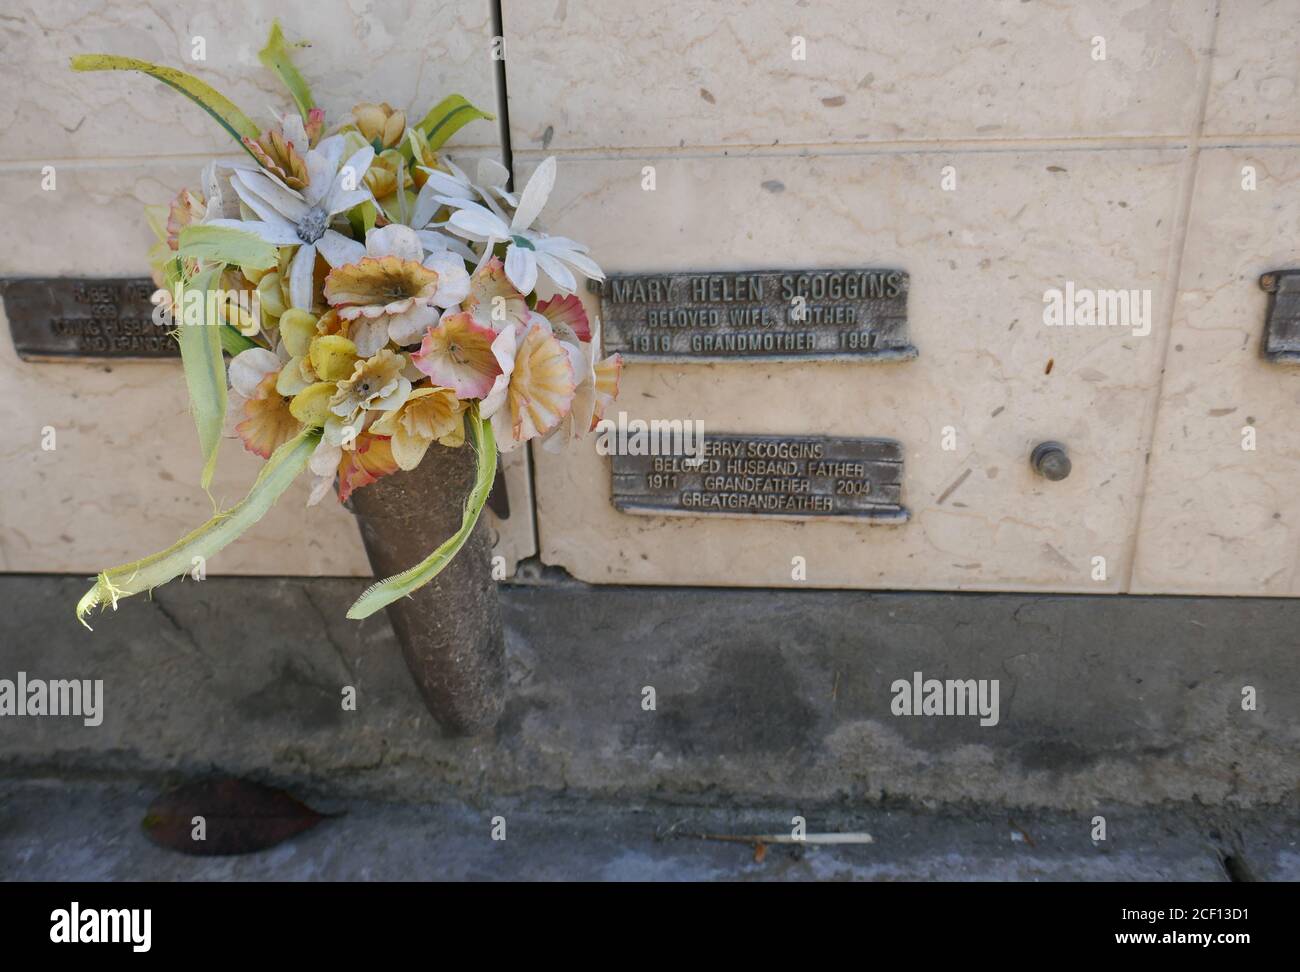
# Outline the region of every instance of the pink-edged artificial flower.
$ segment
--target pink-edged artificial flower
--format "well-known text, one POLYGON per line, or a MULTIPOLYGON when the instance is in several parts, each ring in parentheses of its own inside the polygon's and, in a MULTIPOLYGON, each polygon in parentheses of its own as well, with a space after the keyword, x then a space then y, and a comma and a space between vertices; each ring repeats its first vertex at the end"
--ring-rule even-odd
POLYGON ((504 265, 499 258, 492 257, 470 276, 468 295, 463 298, 462 309, 471 314, 476 323, 499 332, 510 326, 524 325, 528 319, 529 311, 524 295, 520 293, 506 276, 504 265))
POLYGON ((279 446, 291 439, 301 431, 302 425, 291 413, 288 399, 280 395, 275 388, 276 374, 268 374, 259 386, 257 394, 244 400, 242 410, 245 419, 236 425, 236 429, 246 449, 267 460, 279 446))
POLYGON ((363 433, 356 440, 354 449, 342 450, 338 473, 339 501, 345 503, 355 489, 370 485, 382 477, 399 471, 399 467, 393 455, 389 438, 363 433))
POLYGON ((570 411, 563 421, 542 440, 542 445, 549 451, 559 451, 567 441, 582 438, 594 428, 608 406, 617 396, 622 360, 618 353, 600 360, 602 344, 598 318, 589 340, 579 340, 569 324, 552 320, 551 325, 556 336, 569 357, 574 369, 577 386, 570 411))
POLYGON ((575 371, 568 352, 546 326, 534 323, 520 338, 503 405, 494 410, 491 419, 500 451, 508 452, 530 439, 545 435, 560 424, 570 411, 577 387, 575 371))
POLYGON ((492 348, 498 335, 492 328, 478 324, 468 312, 444 315, 439 325, 427 331, 419 350, 410 357, 416 368, 431 378, 436 385, 452 389, 459 399, 482 398, 488 394, 502 369, 492 348))
POLYGON ((535 312, 546 318, 550 324, 554 333, 563 340, 569 339, 570 333, 578 342, 591 342, 591 329, 587 313, 580 299, 574 294, 558 296, 536 303, 535 312))

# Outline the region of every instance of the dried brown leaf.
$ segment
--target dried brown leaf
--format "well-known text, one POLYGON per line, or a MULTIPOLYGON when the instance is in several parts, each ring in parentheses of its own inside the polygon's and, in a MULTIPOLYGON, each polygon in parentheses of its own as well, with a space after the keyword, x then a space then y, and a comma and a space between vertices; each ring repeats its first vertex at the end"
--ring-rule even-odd
POLYGON ((325 817, 286 792, 254 782, 232 778, 226 778, 187 784, 162 794, 152 802, 142 823, 143 830, 150 840, 162 847, 191 855, 218 856, 248 853, 269 848, 316 826, 325 817))

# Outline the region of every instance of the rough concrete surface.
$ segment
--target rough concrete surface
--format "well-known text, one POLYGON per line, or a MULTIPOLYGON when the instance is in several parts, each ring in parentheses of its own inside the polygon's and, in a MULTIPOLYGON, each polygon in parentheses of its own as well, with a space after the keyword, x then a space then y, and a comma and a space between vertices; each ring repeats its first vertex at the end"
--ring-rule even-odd
POLYGON ((1292 600, 743 591, 590 587, 566 583, 502 587, 509 684, 505 715, 494 732, 469 739, 445 739, 424 711, 384 617, 353 623, 343 617, 363 581, 222 577, 169 585, 93 620, 94 634, 78 627, 71 609, 86 582, 72 577, 0 577, 0 677, 104 679, 104 724, 89 728, 73 717, 0 719, 0 776, 113 775, 148 779, 216 772, 328 787, 333 794, 384 800, 460 801, 543 792, 611 801, 641 797, 701 805, 857 806, 890 800, 1103 812, 1116 806, 1188 802, 1235 808, 1293 805, 1300 775, 1300 602, 1292 600), (975 716, 893 716, 890 684, 916 671, 928 677, 1000 679, 999 723, 982 728, 975 716), (342 690, 357 687, 357 711, 342 710, 342 690), (1257 692, 1254 712, 1240 706, 1245 685, 1257 692), (653 712, 642 707, 647 685, 656 690, 653 712))
POLYGON ((198 858, 158 848, 142 836, 140 821, 157 788, 151 785, 30 781, 0 785, 0 878, 35 880, 634 880, 648 881, 955 880, 1174 880, 1178 881, 1295 880, 1300 877, 1300 854, 1295 829, 1271 813, 1243 812, 1229 826, 1215 820, 1215 813, 1160 809, 1116 812, 1108 818, 1108 839, 1094 843, 1087 815, 1052 812, 923 811, 885 808, 808 813, 808 832, 869 832, 874 843, 844 846, 767 846, 760 860, 753 843, 701 838, 700 834, 738 836, 790 832, 788 809, 722 810, 556 799, 489 798, 475 804, 410 805, 309 795, 316 809, 342 813, 303 835, 264 852, 239 857, 198 858), (492 817, 505 818, 505 840, 492 840, 492 817))

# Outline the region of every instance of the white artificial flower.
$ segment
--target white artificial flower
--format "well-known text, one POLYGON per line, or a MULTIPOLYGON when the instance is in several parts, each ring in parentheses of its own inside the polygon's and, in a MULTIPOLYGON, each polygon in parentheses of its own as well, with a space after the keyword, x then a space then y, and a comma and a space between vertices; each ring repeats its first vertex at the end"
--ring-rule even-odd
POLYGON ((238 435, 235 426, 244 419, 244 405, 248 399, 257 398, 261 383, 267 375, 283 371, 287 358, 286 353, 279 347, 276 353, 259 346, 243 350, 232 358, 228 367, 228 378, 230 386, 227 395, 227 409, 224 425, 224 434, 228 436, 238 435))
POLYGON ((439 201, 456 209, 447 221, 447 229, 473 241, 486 244, 481 263, 487 260, 496 242, 508 242, 505 261, 505 276, 525 296, 535 289, 540 268, 560 290, 570 293, 578 289, 573 269, 593 279, 604 279, 604 273, 587 254, 587 247, 563 237, 553 237, 531 228, 545 204, 554 185, 556 170, 556 159, 550 156, 540 164, 519 196, 518 205, 508 223, 499 207, 489 208, 469 200, 447 195, 438 197, 439 201))
MULTIPOLYGON (((496 195, 513 209, 519 206, 518 198, 505 188, 510 177, 510 171, 503 165, 490 157, 482 157, 477 164, 475 187, 486 200, 496 195)), ((448 159, 448 165, 452 164, 448 159)))
POLYGON ((313 478, 313 482, 306 506, 317 505, 332 488, 338 467, 342 459, 342 449, 340 445, 330 443, 323 437, 318 443, 307 463, 313 478))
POLYGON ((296 147, 306 147, 310 145, 310 139, 306 130, 304 121, 299 111, 289 111, 277 116, 280 123, 280 129, 285 141, 296 147))
POLYGON ((245 398, 254 397, 260 384, 267 374, 279 371, 285 362, 275 353, 262 347, 254 347, 243 350, 231 360, 228 373, 231 388, 245 398))
MULTIPOLYGON (((461 240, 441 232, 446 223, 432 223, 434 214, 445 204, 444 197, 461 201, 472 201, 476 192, 481 193, 487 191, 468 182, 464 174, 449 158, 443 161, 450 169, 452 174, 424 166, 417 167, 427 175, 406 223, 416 230, 429 253, 447 251, 455 253, 472 263, 478 259, 476 254, 461 240)), ((485 169, 483 163, 490 163, 508 178, 508 171, 498 163, 486 158, 480 165, 480 172, 486 172, 492 180, 500 178, 499 173, 489 167, 485 169)))
POLYGON ((374 157, 374 149, 366 145, 340 166, 339 162, 344 146, 344 136, 331 136, 305 155, 310 183, 299 193, 263 170, 239 167, 232 170, 231 183, 240 200, 259 217, 255 220, 211 219, 210 225, 224 225, 253 232, 275 246, 298 245, 288 273, 291 306, 312 312, 314 259, 318 251, 332 267, 356 262, 366 254, 363 245, 328 227, 332 216, 374 199, 362 180, 374 157))
POLYGON ((236 170, 260 171, 259 167, 253 163, 246 161, 231 162, 213 159, 202 171, 201 178, 205 199, 204 223, 213 223, 222 219, 240 219, 239 198, 232 185, 232 177, 236 170))
POLYGON ((448 171, 422 166, 417 166, 426 176, 426 184, 433 187, 436 201, 440 204, 457 205, 436 197, 441 196, 458 201, 474 201, 476 196, 493 211, 505 218, 505 214, 500 204, 505 203, 511 210, 519 206, 518 198, 505 188, 510 176, 509 170, 502 164, 488 157, 483 157, 478 161, 475 181, 471 181, 465 173, 452 159, 445 157, 441 161, 448 171))
POLYGON ((417 236, 420 240, 427 254, 440 254, 449 253, 471 263, 477 263, 478 257, 463 240, 450 237, 436 229, 427 228, 416 230, 417 236))

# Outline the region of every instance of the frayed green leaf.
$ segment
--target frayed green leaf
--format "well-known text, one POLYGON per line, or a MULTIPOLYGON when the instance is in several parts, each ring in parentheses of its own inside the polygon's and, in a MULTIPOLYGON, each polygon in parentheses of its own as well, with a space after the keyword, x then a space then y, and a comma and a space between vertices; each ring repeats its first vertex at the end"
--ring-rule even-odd
POLYGON ((256 139, 261 131, 237 106, 210 86, 184 71, 133 58, 103 54, 85 54, 72 57, 71 66, 76 71, 135 70, 148 75, 177 90, 201 106, 243 147, 243 138, 256 139))
POLYGON ((146 558, 105 571, 98 576, 96 583, 78 603, 76 610, 78 620, 89 629, 86 619, 93 608, 110 606, 115 610, 119 599, 150 590, 191 571, 217 553, 262 518, 305 467, 319 439, 319 430, 309 428, 279 447, 265 464, 246 498, 230 509, 216 514, 213 518, 166 550, 146 558))
POLYGON ((207 295, 225 268, 220 264, 202 272, 185 286, 189 290, 198 289, 204 295, 202 323, 186 323, 184 312, 178 313, 177 334, 190 401, 191 410, 197 429, 204 462, 200 484, 206 489, 211 483, 223 428, 227 403, 226 376, 222 340, 223 327, 208 315, 216 310, 208 304, 207 295))
MULTIPOLYGON (((309 87, 293 63, 289 55, 289 47, 286 43, 278 20, 273 22, 266 46, 259 53, 259 58, 263 64, 278 75, 293 98, 304 121, 308 121, 308 114, 315 106, 309 87)), ((304 46, 300 44, 292 46, 304 46)))
POLYGON ((376 583, 364 591, 346 614, 349 619, 357 620, 367 617, 396 600, 409 594, 433 580, 452 560, 464 545, 474 529, 491 489, 497 465, 497 450, 490 422, 479 418, 477 406, 472 406, 467 415, 478 463, 475 485, 466 499, 461 528, 421 563, 403 572, 376 583))
POLYGON ((195 224, 181 229, 178 242, 178 256, 183 259, 194 259, 207 263, 221 263, 241 266, 254 270, 265 270, 278 266, 278 252, 277 247, 251 232, 226 226, 195 224))
MULTIPOLYGON (((476 119, 493 120, 495 116, 474 106, 460 94, 453 94, 444 99, 432 108, 416 127, 426 139, 430 148, 436 150, 465 125, 476 119)), ((410 150, 409 143, 403 143, 403 149, 407 154, 410 150)))

